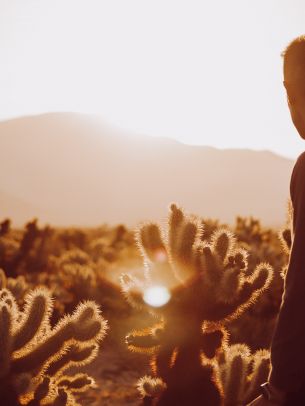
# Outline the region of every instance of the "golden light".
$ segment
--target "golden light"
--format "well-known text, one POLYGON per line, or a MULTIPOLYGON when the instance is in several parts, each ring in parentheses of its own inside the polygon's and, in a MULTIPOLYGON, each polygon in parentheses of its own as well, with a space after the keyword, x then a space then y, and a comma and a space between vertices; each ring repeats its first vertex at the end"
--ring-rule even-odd
POLYGON ((156 307, 160 307, 164 305, 169 301, 171 296, 169 291, 166 287, 162 286, 154 286, 145 290, 143 297, 145 302, 151 306, 156 307))
POLYGON ((282 83, 282 61, 279 55, 289 41, 304 31, 304 1, 287 2, 258 0, 251 2, 240 0, 218 2, 161 0, 152 2, 137 0, 118 0, 114 1, 96 0, 46 0, 42 2, 33 1, 2 1, 0 16, 0 52, 5 63, 0 64, 0 119, 43 113, 50 111, 77 112, 99 115, 108 123, 132 133, 171 137, 187 144, 212 146, 220 148, 232 148, 269 149, 294 158, 303 151, 302 139, 283 136, 292 131, 282 83), (277 7, 277 18, 274 18, 274 5, 278 3, 284 3, 277 7), (229 47, 222 46, 225 37, 229 47), (265 136, 267 124, 269 137, 265 136), (219 2, 223 12, 219 14, 219 2), (223 60, 229 62, 223 68, 223 60), (220 109, 222 120, 218 119, 220 109), (281 142, 277 141, 281 133, 281 142), (202 112, 206 113, 203 121, 202 112), (244 136, 245 127, 248 135, 244 136))

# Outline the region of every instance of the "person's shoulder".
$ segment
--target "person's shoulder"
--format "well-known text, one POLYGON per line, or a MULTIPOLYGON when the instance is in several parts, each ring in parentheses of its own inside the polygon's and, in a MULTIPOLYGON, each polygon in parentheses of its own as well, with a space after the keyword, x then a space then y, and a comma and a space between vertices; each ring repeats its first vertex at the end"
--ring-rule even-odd
POLYGON ((294 167, 294 172, 297 171, 305 172, 305 151, 301 153, 297 159, 295 164, 294 167))
POLYGON ((304 152, 300 154, 296 161, 291 175, 290 188, 290 194, 292 201, 296 198, 296 193, 297 189, 299 191, 304 189, 305 183, 304 181, 305 177, 305 150, 304 152))
POLYGON ((297 162, 305 162, 305 151, 301 153, 298 157, 296 161, 297 162))

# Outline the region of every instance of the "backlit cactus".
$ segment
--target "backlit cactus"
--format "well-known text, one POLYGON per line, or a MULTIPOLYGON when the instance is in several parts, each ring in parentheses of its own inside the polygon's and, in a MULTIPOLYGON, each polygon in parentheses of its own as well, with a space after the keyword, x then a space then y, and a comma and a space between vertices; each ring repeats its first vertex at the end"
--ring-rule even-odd
MULTIPOLYGON (((287 257, 289 257, 292 246, 292 232, 291 230, 293 222, 293 208, 291 199, 289 199, 287 203, 287 213, 286 218, 287 216, 286 226, 279 232, 278 236, 280 240, 282 247, 283 250, 287 257)), ((288 264, 287 264, 282 267, 281 274, 282 277, 285 278, 288 268, 288 264)))
POLYGON ((17 303, 19 303, 23 300, 26 293, 30 288, 28 284, 26 283, 25 278, 22 274, 16 278, 12 278, 8 277, 7 278, 5 273, 1 268, 0 270, 0 290, 6 288, 12 293, 17 303))
POLYGON ((285 253, 289 255, 290 253, 292 242, 291 230, 288 228, 284 228, 279 235, 283 248, 285 253))
MULTIPOLYGON (((144 257, 145 265, 144 278, 140 280, 128 275, 122 275, 122 290, 131 304, 147 309, 158 317, 158 324, 145 330, 132 332, 126 339, 129 348, 135 351, 146 352, 151 355, 152 378, 161 378, 164 383, 163 390, 156 398, 151 400, 152 404, 163 405, 220 405, 223 399, 223 393, 221 385, 217 379, 216 369, 213 360, 219 349, 224 348, 227 341, 227 333, 223 326, 227 322, 239 316, 270 284, 273 272, 271 266, 265 263, 260 264, 253 270, 248 269, 247 252, 237 247, 236 241, 231 232, 223 228, 216 230, 208 241, 204 239, 204 231, 202 227, 202 221, 194 216, 187 216, 175 204, 171 205, 165 236, 157 224, 146 224, 139 228, 137 235, 137 242, 144 257), (146 294, 152 287, 166 287, 170 293, 170 300, 158 308, 147 304, 145 300, 146 294)), ((145 391, 144 402, 148 404, 148 395, 145 391)))
POLYGON ((266 350, 258 350, 252 355, 249 348, 244 344, 233 344, 235 345, 225 347, 218 355, 216 362, 216 371, 217 379, 220 384, 224 399, 224 406, 243 406, 251 401, 260 394, 260 385, 268 379, 270 364, 270 353, 266 350))
POLYGON ((34 406, 43 405, 77 405, 74 394, 92 385, 93 380, 85 374, 74 375, 73 377, 65 375, 67 368, 73 365, 78 366, 88 363, 97 355, 99 341, 104 337, 107 327, 107 323, 100 314, 100 310, 94 302, 81 303, 72 315, 67 315, 52 328, 50 324, 50 318, 52 310, 52 301, 49 291, 43 288, 38 288, 26 295, 24 310, 20 310, 12 293, 6 289, 0 290, 0 398, 3 404, 12 406, 21 404, 34 406))
MULTIPOLYGON (((287 257, 289 257, 292 244, 292 237, 290 228, 283 228, 278 235, 281 242, 282 248, 287 257)), ((283 279, 285 279, 288 268, 288 263, 286 263, 282 268, 280 274, 281 275, 283 279)))
MULTIPOLYGON (((50 227, 47 226, 42 229, 39 229, 37 223, 37 219, 26 223, 22 236, 15 232, 10 233, 10 222, 0 234, 0 267, 3 268, 7 276, 14 277, 24 273, 25 270, 33 272, 39 272, 46 264, 47 253, 46 248, 47 243, 53 231, 50 227)), ((2 228, 5 223, 4 221, 2 224, 2 228)))

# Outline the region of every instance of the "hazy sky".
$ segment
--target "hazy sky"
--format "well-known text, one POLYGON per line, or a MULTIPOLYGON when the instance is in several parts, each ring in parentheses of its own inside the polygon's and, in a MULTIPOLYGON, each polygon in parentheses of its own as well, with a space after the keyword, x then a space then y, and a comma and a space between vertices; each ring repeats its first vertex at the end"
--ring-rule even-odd
POLYGON ((305 142, 300 139, 291 123, 282 84, 282 62, 280 53, 290 40, 305 32, 305 0, 183 0, 0 0, 0 119, 50 111, 74 111, 101 115, 107 122, 139 133, 172 137, 187 143, 209 145, 223 148, 232 147, 262 149, 269 149, 292 158, 305 149, 305 142))

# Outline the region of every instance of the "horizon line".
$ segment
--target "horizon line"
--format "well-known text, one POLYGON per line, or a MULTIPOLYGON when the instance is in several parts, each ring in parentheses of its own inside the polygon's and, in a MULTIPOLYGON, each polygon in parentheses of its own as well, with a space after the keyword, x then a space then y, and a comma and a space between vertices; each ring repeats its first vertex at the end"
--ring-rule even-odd
MULTIPOLYGON (((0 117, 0 124, 2 123, 25 119, 45 116, 58 115, 73 115, 82 116, 88 118, 92 118, 100 120, 103 124, 113 130, 121 133, 122 134, 134 136, 143 136, 153 138, 161 138, 173 141, 177 143, 185 146, 196 147, 203 147, 210 148, 221 151, 248 151, 265 153, 269 153, 279 157, 293 161, 297 159, 298 154, 292 156, 290 155, 284 155, 275 151, 270 149, 243 147, 220 147, 208 144, 188 143, 171 136, 165 135, 153 135, 122 127, 113 123, 106 119, 100 114, 76 111, 75 111, 47 111, 43 112, 31 113, 19 115, 10 115, 6 117, 0 117)), ((304 145, 304 151, 305 149, 305 143, 304 145)))

